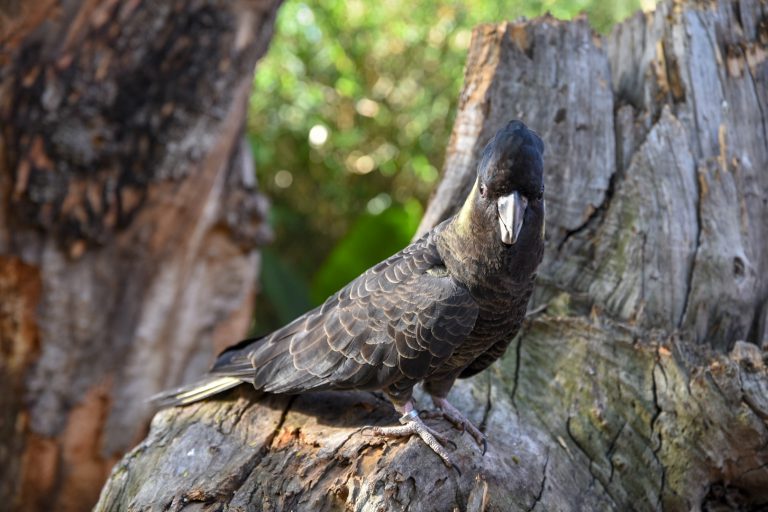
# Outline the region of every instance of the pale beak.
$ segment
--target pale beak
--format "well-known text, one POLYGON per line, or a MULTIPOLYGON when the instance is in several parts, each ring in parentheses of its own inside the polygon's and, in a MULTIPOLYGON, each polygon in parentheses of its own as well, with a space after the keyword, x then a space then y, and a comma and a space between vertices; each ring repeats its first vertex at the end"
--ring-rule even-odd
POLYGON ((501 235, 502 242, 507 245, 512 245, 516 243, 523 224, 524 216, 528 200, 517 192, 512 192, 511 194, 500 197, 497 201, 498 212, 501 235))

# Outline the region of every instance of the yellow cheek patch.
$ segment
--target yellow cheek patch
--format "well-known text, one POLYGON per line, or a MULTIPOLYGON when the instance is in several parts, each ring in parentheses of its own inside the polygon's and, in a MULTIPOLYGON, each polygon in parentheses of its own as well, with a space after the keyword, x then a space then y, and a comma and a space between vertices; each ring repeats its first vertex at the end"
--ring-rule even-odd
POLYGON ((478 185, 476 180, 458 215, 457 225, 461 231, 465 233, 469 231, 471 227, 471 211, 475 201, 475 197, 478 192, 477 189, 478 185))

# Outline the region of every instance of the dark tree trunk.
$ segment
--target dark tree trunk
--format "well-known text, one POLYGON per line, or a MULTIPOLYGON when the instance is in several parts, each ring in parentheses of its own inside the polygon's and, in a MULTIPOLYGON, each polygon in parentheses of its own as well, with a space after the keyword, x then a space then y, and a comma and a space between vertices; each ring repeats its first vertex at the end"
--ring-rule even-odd
POLYGON ((483 457, 471 439, 435 422, 458 444, 452 453, 462 474, 448 470, 419 440, 382 442, 357 429, 360 425, 394 423, 397 415, 381 398, 365 393, 322 394, 294 397, 259 397, 244 388, 216 400, 159 413, 146 440, 117 465, 101 496, 97 510, 212 510, 229 509, 283 510, 746 510, 768 502, 768 375, 765 358, 768 275, 768 154, 765 113, 768 106, 768 15, 765 1, 663 3, 654 14, 635 16, 603 39, 592 32, 584 19, 566 23, 549 18, 477 28, 470 50, 464 89, 442 182, 421 226, 425 230, 454 211, 470 187, 479 152, 491 134, 510 118, 520 118, 539 131, 546 143, 548 246, 533 305, 536 310, 504 358, 487 372, 456 386, 451 397, 489 436, 489 452, 483 457))
POLYGON ((113 463, 145 436, 151 412, 146 398, 159 390, 205 370, 212 352, 246 333, 250 318, 258 263, 257 246, 270 236, 263 220, 267 202, 257 191, 248 146, 243 137, 244 120, 255 61, 267 50, 278 0, 231 1, 183 0, 173 2, 44 0, 3 3, 0 13, 0 365, 0 509, 81 510, 92 507, 113 463))

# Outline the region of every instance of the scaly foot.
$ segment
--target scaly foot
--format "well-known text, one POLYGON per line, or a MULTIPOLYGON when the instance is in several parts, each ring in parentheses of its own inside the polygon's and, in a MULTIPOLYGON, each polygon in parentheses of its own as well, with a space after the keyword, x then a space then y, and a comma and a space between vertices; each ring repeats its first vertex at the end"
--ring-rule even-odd
POLYGON ((418 435, 442 460, 449 467, 455 467, 444 445, 452 443, 442 435, 425 425, 414 408, 412 402, 407 402, 404 408, 405 413, 400 419, 401 426, 383 427, 377 426, 369 427, 373 434, 381 436, 395 436, 399 437, 404 436, 418 435))
POLYGON ((476 427, 457 409, 444 398, 436 397, 432 396, 433 402, 440 411, 422 413, 422 417, 443 417, 452 423, 456 428, 469 433, 482 448, 483 456, 486 452, 487 448, 487 441, 485 435, 476 427))

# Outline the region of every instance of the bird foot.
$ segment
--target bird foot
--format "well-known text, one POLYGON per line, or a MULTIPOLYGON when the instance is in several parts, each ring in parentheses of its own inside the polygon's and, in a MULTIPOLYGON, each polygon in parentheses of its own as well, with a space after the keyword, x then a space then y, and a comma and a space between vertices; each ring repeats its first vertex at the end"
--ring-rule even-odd
POLYGON ((457 428, 463 432, 468 432, 475 440, 479 446, 482 446, 482 453, 485 454, 487 450, 487 443, 486 436, 476 427, 457 409, 444 398, 433 397, 433 402, 439 411, 430 411, 421 413, 421 417, 428 418, 442 417, 449 421, 457 428))
POLYGON ((412 409, 405 413, 399 420, 402 425, 398 426, 384 427, 377 426, 369 427, 372 433, 379 436, 394 436, 399 437, 417 435, 423 440, 425 444, 435 452, 449 468, 455 467, 445 447, 448 443, 456 445, 423 423, 416 410, 412 409))

